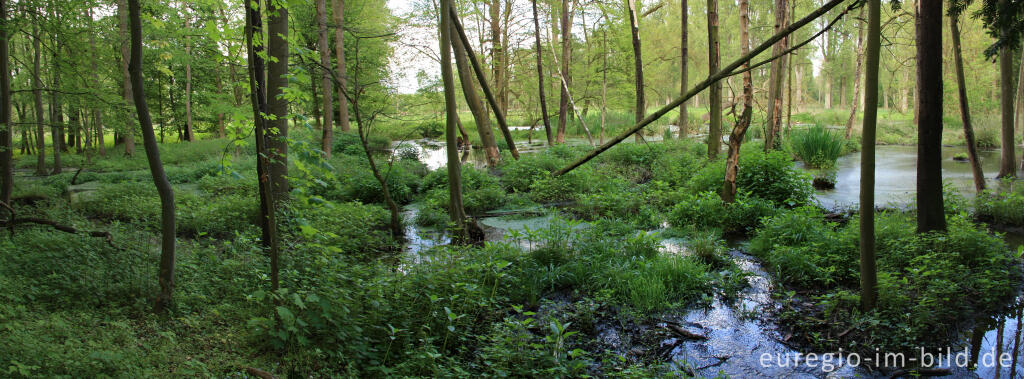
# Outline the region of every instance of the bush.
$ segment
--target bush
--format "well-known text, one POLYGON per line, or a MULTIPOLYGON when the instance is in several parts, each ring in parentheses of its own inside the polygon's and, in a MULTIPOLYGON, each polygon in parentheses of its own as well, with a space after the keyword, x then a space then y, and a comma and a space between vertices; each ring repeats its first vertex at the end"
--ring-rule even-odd
POLYGON ((978 218, 1000 224, 1019 226, 1024 226, 1024 190, 1019 189, 1024 187, 1020 187, 1017 191, 1007 190, 996 193, 988 191, 979 194, 975 199, 975 211, 978 218))
POLYGON ((695 195, 685 196, 672 210, 669 216, 669 223, 676 228, 694 228, 698 230, 715 230, 727 235, 743 235, 752 231, 761 224, 763 218, 773 215, 776 211, 775 207, 768 201, 762 199, 741 195, 733 204, 727 204, 722 201, 719 195, 713 192, 703 192, 695 195))
MULTIPOLYGON (((355 130, 350 132, 339 132, 334 134, 334 141, 333 150, 335 153, 348 155, 359 156, 365 155, 360 137, 355 130)), ((386 137, 374 134, 370 134, 367 141, 370 152, 380 152, 388 150, 391 145, 391 141, 386 137)))

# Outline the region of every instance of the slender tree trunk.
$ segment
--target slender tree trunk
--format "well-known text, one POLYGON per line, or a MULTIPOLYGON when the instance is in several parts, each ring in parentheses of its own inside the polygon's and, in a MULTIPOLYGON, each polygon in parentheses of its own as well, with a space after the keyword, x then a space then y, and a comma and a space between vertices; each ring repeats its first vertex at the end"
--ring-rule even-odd
POLYGON ((449 213, 452 225, 453 240, 460 243, 466 241, 467 234, 466 225, 466 214, 463 206, 461 172, 461 163, 458 152, 456 133, 457 111, 456 106, 455 85, 451 65, 451 48, 452 44, 451 31, 451 0, 441 0, 440 44, 441 64, 441 72, 444 89, 446 121, 446 140, 448 181, 449 191, 449 213))
MULTIPOLYGON (((681 39, 680 88, 680 95, 684 94, 688 88, 688 29, 688 7, 687 0, 680 0, 681 8, 681 39)), ((687 136, 689 127, 688 102, 684 101, 679 108, 679 117, 677 122, 679 135, 679 139, 687 136)))
MULTIPOLYGON (((999 55, 1000 71, 1000 92, 1001 126, 1001 144, 1000 169, 997 178, 1016 177, 1015 140, 1014 136, 1013 81, 1013 53, 1010 47, 1004 44, 1000 49, 999 55)), ((1005 35, 1011 33, 1007 28, 1000 32, 1005 35)), ((1001 8, 1009 0, 1000 0, 1001 8)))
POLYGON ((539 95, 539 99, 541 110, 541 118, 543 119, 548 146, 552 146, 554 143, 550 122, 548 116, 545 93, 544 75, 542 53, 539 21, 537 7, 537 0, 531 0, 535 31, 534 35, 535 39, 535 52, 537 64, 538 87, 539 95))
POLYGON ((142 71, 142 38, 139 0, 128 0, 131 23, 131 49, 130 68, 131 84, 133 88, 134 102, 141 128, 147 159, 154 183, 161 199, 161 253, 159 273, 160 291, 154 306, 154 312, 158 313, 162 312, 171 305, 174 286, 175 252, 175 207, 173 190, 165 174, 162 164, 152 123, 146 101, 142 71))
MULTIPOLYGON (((1024 136, 1024 64, 1020 65, 1019 74, 1016 90, 1016 102, 1015 125, 1021 128, 1021 135, 1024 136)), ((1024 49, 1021 49, 1021 62, 1024 62, 1024 49)), ((1024 159, 1021 159, 1020 169, 1024 171, 1024 159)), ((1024 147, 1024 140, 1022 140, 1022 147, 1024 147)))
POLYGON ((11 80, 9 65, 9 42, 7 31, 9 27, 7 13, 7 0, 0 0, 0 125, 0 162, 0 202, 10 205, 13 188, 13 143, 14 127, 11 122, 10 80, 11 80))
MULTIPOLYGON (((603 44, 602 51, 602 82, 601 105, 601 121, 599 137, 599 143, 604 144, 604 139, 606 124, 607 102, 607 86, 608 56, 607 28, 603 28, 602 31, 603 44)), ((606 22, 608 21, 607 15, 603 14, 606 22)))
MULTIPOLYGON (((559 75, 568 83, 570 79, 569 68, 569 62, 571 43, 571 25, 569 25, 569 13, 568 0, 561 0, 560 25, 560 30, 562 34, 561 57, 561 62, 559 75)), ((566 128, 568 116, 569 94, 567 86, 562 85, 561 90, 559 104, 558 125, 556 143, 565 143, 565 138, 566 128)))
MULTIPOLYGON (((709 95, 709 103, 710 123, 708 137, 708 158, 715 159, 718 155, 720 150, 722 127, 722 84, 718 81, 711 84, 709 95)), ((714 73, 719 71, 720 50, 718 24, 718 0, 707 0, 707 6, 709 51, 709 72, 714 73)))
POLYGON ((50 92, 50 108, 51 136, 54 166, 51 174, 59 174, 63 171, 62 158, 62 152, 66 150, 66 145, 63 136, 63 107, 59 91, 55 91, 60 87, 60 67, 57 54, 58 48, 54 48, 53 60, 50 62, 52 66, 53 86, 54 91, 50 92))
POLYGON ((261 245, 270 257, 272 290, 276 292, 279 288, 279 250, 276 217, 276 204, 270 177, 269 149, 267 145, 266 137, 267 119, 263 116, 268 114, 266 97, 267 91, 265 80, 265 65, 263 55, 264 49, 263 45, 254 43, 254 36, 263 35, 262 12, 259 7, 260 2, 245 2, 246 23, 245 32, 250 90, 250 100, 254 117, 254 128, 257 163, 257 171, 260 205, 261 245))
POLYGON ((337 64, 337 76, 339 80, 338 91, 338 103, 339 111, 337 123, 342 132, 346 132, 350 130, 349 114, 347 100, 343 95, 347 80, 344 41, 344 0, 332 0, 333 13, 335 24, 335 49, 337 64))
POLYGON ((921 233, 931 231, 944 231, 946 227, 943 200, 941 172, 941 142, 943 109, 942 104, 942 1, 921 1, 917 3, 918 10, 916 27, 918 91, 917 95, 919 112, 918 135, 917 202, 917 231, 921 233))
MULTIPOLYGON (((117 10, 119 18, 120 38, 122 42, 120 48, 121 56, 121 60, 120 64, 123 82, 122 91, 122 95, 128 108, 132 107, 133 91, 132 91, 130 75, 128 70, 129 60, 129 39, 127 7, 125 0, 117 0, 118 5, 117 10)), ((130 111, 126 109, 125 114, 125 126, 126 128, 122 134, 124 141, 125 155, 132 156, 135 154, 135 123, 130 111)))
POLYGON ((37 126, 36 132, 37 156, 37 163, 35 173, 38 177, 47 175, 45 164, 45 126, 42 96, 41 67, 41 44, 36 12, 33 10, 32 19, 32 24, 33 36, 32 40, 33 48, 33 54, 32 89, 34 103, 35 119, 37 126))
POLYGON ((860 269, 861 291, 861 309, 866 312, 876 307, 877 287, 875 253, 874 212, 875 168, 875 147, 878 100, 878 84, 880 52, 880 0, 868 0, 868 24, 866 52, 865 98, 862 134, 860 203, 860 269))
MULTIPOLYGON (((487 157, 487 163, 489 167, 496 167, 500 161, 500 157, 491 125, 489 116, 482 103, 476 91, 467 58, 465 46, 460 38, 452 38, 451 41, 457 69, 464 96, 474 118, 481 141, 487 157)), ((457 35, 454 29, 454 23, 452 23, 451 35, 457 35)))
MULTIPOLYGON (((102 121, 101 112, 98 106, 92 106, 92 120, 96 135, 95 141, 97 146, 98 153, 101 157, 106 155, 106 151, 104 134, 102 121)), ((90 33, 89 35, 90 53, 92 72, 93 85, 100 89, 99 71, 96 56, 95 37, 95 33, 90 33)), ((92 19, 92 12, 90 7, 87 17, 91 21, 92 19)))
MULTIPOLYGON (((192 76, 191 53, 191 36, 186 35, 185 40, 185 52, 186 56, 185 73, 186 80, 185 87, 185 106, 186 122, 185 133, 187 141, 192 142, 195 140, 192 109, 192 76)), ((188 7, 186 4, 184 17, 186 34, 191 27, 191 16, 188 12, 188 7)))
MULTIPOLYGON (((628 12, 629 13, 634 61, 635 97, 635 122, 639 122, 644 118, 646 109, 645 92, 643 73, 642 51, 639 30, 639 21, 637 0, 627 0, 628 12)), ((634 135, 636 140, 640 141, 643 136, 639 132, 634 135)), ((711 17, 709 12, 709 19, 711 17)))
MULTIPOLYGON (((858 26, 857 49, 857 56, 854 80, 854 99, 851 105, 851 112, 846 124, 845 139, 851 139, 853 128, 856 119, 861 96, 861 88, 860 81, 863 68, 862 68, 865 50, 864 45, 864 25, 862 21, 858 26)), ((862 7, 858 19, 863 19, 864 9, 862 7)))
MULTIPOLYGON (((726 163, 726 174, 721 197, 724 202, 731 203, 735 201, 737 189, 736 182, 738 171, 738 164, 740 148, 746 131, 751 123, 753 98, 752 75, 750 71, 742 73, 743 89, 743 109, 736 126, 732 130, 728 143, 729 147, 726 163)), ((740 26, 740 39, 741 55, 749 54, 749 0, 739 0, 740 26)), ((742 65, 743 69, 749 68, 749 60, 742 65)))
POLYGON ((287 177, 288 173, 288 101, 282 96, 288 86, 288 62, 289 58, 288 43, 288 9, 284 4, 273 1, 268 3, 268 34, 267 53, 270 58, 267 77, 267 109, 274 118, 268 121, 267 140, 270 156, 270 171, 275 200, 288 198, 289 186, 287 177))
POLYGON ((331 67, 326 5, 326 0, 316 0, 316 9, 319 29, 318 32, 318 47, 321 69, 317 71, 321 73, 322 105, 324 119, 321 142, 321 148, 324 153, 326 158, 330 158, 332 154, 333 142, 333 115, 334 111, 333 98, 333 84, 330 71, 331 67))
POLYGON ((500 101, 491 90, 487 82, 481 65, 469 44, 469 39, 465 32, 457 15, 453 9, 452 16, 452 21, 457 33, 456 39, 462 42, 466 55, 487 100, 494 112, 496 120, 505 140, 510 153, 514 159, 519 160, 519 153, 505 118, 505 106, 501 105, 500 101))
POLYGON ((985 188, 985 179, 977 154, 977 148, 970 113, 963 64, 959 25, 958 24, 958 15, 951 15, 949 19, 951 30, 951 34, 958 91, 959 103, 964 131, 965 141, 967 146, 968 156, 972 171, 976 192, 981 193, 985 188))
MULTIPOLYGON (((767 130, 764 147, 766 152, 779 146, 779 132, 781 128, 782 93, 783 82, 782 77, 786 64, 786 55, 772 62, 771 66, 769 82, 769 96, 767 114, 767 130)), ((774 6, 775 24, 774 29, 776 33, 784 29, 788 23, 787 11, 788 13, 787 0, 774 0, 774 6)), ((772 55, 778 55, 788 49, 788 37, 782 39, 773 46, 772 55)))
MULTIPOLYGON (((491 60, 492 82, 497 99, 496 99, 501 110, 507 111, 507 100, 502 96, 506 91, 506 80, 507 66, 503 41, 502 37, 503 33, 501 19, 501 0, 492 0, 488 3, 491 51, 491 60)), ((466 45, 467 50, 471 49, 470 45, 466 45)), ((480 78, 481 86, 484 81, 480 78)), ((486 54, 481 50, 481 55, 486 54)), ((494 104, 490 107, 494 108, 494 104)))

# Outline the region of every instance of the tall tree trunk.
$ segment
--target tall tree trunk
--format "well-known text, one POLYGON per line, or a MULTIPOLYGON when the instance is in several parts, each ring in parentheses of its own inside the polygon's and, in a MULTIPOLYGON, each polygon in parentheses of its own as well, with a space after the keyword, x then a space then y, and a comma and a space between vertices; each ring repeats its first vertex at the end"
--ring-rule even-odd
POLYGON ((57 174, 61 173, 63 169, 62 160, 62 151, 66 150, 66 145, 63 136, 63 108, 60 95, 57 90, 60 86, 60 67, 57 54, 58 48, 54 48, 53 60, 50 62, 52 66, 53 86, 53 90, 50 94, 50 110, 51 136, 54 166, 51 174, 57 174))
MULTIPOLYGON (((737 189, 736 182, 738 170, 739 153, 744 136, 751 122, 753 98, 752 75, 750 71, 742 73, 743 89, 743 109, 736 125, 731 132, 728 143, 729 147, 726 163, 726 174, 721 197, 724 202, 731 203, 735 201, 737 189)), ((740 39, 741 55, 748 55, 750 50, 749 25, 749 0, 739 0, 740 22, 740 39)), ((742 65, 743 70, 749 68, 749 60, 742 65)))
POLYGON ((32 39, 33 49, 32 91, 34 104, 36 127, 37 163, 35 173, 38 177, 47 175, 45 164, 45 126, 42 96, 41 67, 41 38, 37 20, 36 11, 32 11, 32 27, 33 35, 32 39))
MULTIPOLYGON (((121 58, 120 64, 123 83, 122 90, 122 96, 129 109, 132 105, 133 93, 131 85, 130 74, 128 70, 129 60, 129 49, 128 12, 125 0, 117 0, 117 11, 119 19, 120 37, 121 44, 120 48, 121 58)), ((124 140, 125 155, 132 156, 135 154, 135 126, 133 117, 131 117, 130 113, 126 108, 125 113, 125 129, 122 135, 124 140)))
MULTIPOLYGON (((767 114, 767 122, 765 142, 765 151, 776 148, 779 144, 779 132, 781 128, 782 92, 783 83, 782 78, 788 56, 784 55, 778 59, 772 62, 769 81, 769 96, 767 114)), ((773 30, 777 33, 787 27, 788 21, 788 14, 787 0, 774 0, 775 25, 773 30)), ((776 43, 773 47, 772 56, 778 56, 788 49, 788 36, 776 43)))
MULTIPOLYGON (((637 0, 627 0, 628 12, 629 13, 634 61, 635 97, 635 122, 639 122, 644 118, 646 109, 645 92, 643 73, 642 51, 639 30, 639 21, 637 0)), ((643 138, 640 132, 635 134, 635 138, 638 142, 643 138)), ((711 17, 709 12, 709 19, 711 17)))
POLYGON ((461 172, 461 163, 458 150, 456 133, 457 111, 456 106, 455 85, 451 65, 451 49, 452 44, 451 29, 451 0, 441 0, 440 44, 441 64, 441 72, 444 90, 446 122, 446 142, 449 197, 449 213, 453 228, 453 240, 461 243, 465 241, 467 236, 465 211, 463 206, 461 172))
POLYGON ((161 200, 161 253, 159 273, 160 291, 154 306, 154 311, 158 313, 162 312, 171 305, 174 286, 175 252, 175 207, 173 190, 164 172, 149 111, 147 106, 142 73, 142 38, 139 0, 128 0, 131 23, 131 48, 130 67, 131 85, 133 89, 134 103, 142 131, 142 135, 148 163, 153 180, 161 200))
MULTIPOLYGON (((94 131, 96 135, 96 143, 99 156, 105 156, 106 152, 105 141, 102 121, 101 112, 98 106, 92 106, 92 115, 94 131)), ((90 33, 89 38, 93 85, 100 89, 99 71, 96 56, 95 37, 95 33, 90 33)), ((87 14, 88 20, 93 21, 91 7, 87 14)))
POLYGON ((342 132, 346 132, 350 130, 349 114, 347 100, 343 95, 347 81, 344 41, 344 0, 332 0, 333 13, 335 24, 335 49, 337 64, 337 76, 339 80, 338 91, 338 103, 339 110, 337 123, 342 132))
POLYGON ((324 153, 326 158, 330 158, 332 154, 333 142, 333 115, 334 111, 333 98, 333 84, 330 71, 331 65, 326 6, 326 0, 316 0, 316 9, 319 29, 318 32, 318 47, 321 69, 317 71, 321 73, 322 105, 324 119, 321 142, 321 148, 324 153))
MULTIPOLYGON (((501 0, 492 0, 488 3, 491 51, 491 60, 492 82, 498 104, 503 111, 507 111, 507 101, 504 97, 507 85, 506 81, 507 69, 503 39, 504 33, 501 26, 501 0)), ((486 54, 480 51, 481 55, 486 54)))
POLYGON ((0 162, 0 202, 10 205, 13 188, 13 143, 14 127, 11 122, 10 80, 9 57, 9 42, 7 31, 9 26, 7 15, 7 0, 0 0, 0 125, 0 162))
MULTIPOLYGON (((857 48, 857 56, 854 80, 854 99, 851 105, 851 112, 846 124, 845 138, 850 139, 852 135, 853 127, 855 123, 861 96, 861 88, 860 81, 863 68, 862 68, 865 50, 864 45, 864 23, 862 22, 858 25, 857 48)), ((864 9, 862 6, 858 18, 863 20, 864 9)))
MULTIPOLYGON (((687 0, 680 0, 681 10, 681 40, 680 83, 680 94, 683 96, 688 88, 688 29, 688 7, 687 0)), ((677 122, 679 135, 679 138, 684 138, 688 133, 689 124, 688 107, 688 102, 684 101, 679 108, 679 117, 677 122)))
MULTIPOLYGON (((569 62, 571 43, 571 26, 569 23, 569 11, 568 0, 561 0, 560 25, 559 30, 562 34, 560 75, 567 83, 571 80, 569 75, 569 62)), ((565 143, 565 138, 566 128, 568 116, 569 94, 567 86, 561 86, 559 105, 558 124, 556 143, 565 143)))
POLYGON ((954 59, 958 89, 959 103, 964 131, 965 141, 967 146, 968 156, 972 171, 976 192, 981 193, 985 188, 985 178, 977 154, 977 148, 970 113, 963 64, 962 53, 958 20, 958 15, 951 15, 949 19, 950 23, 954 59))
MULTIPOLYGON (((1016 177, 1015 140, 1014 136, 1013 81, 1013 53, 1009 45, 1005 44, 999 48, 1000 87, 1001 137, 1000 169, 997 178, 1016 177)), ((1005 26, 1001 33, 1005 36, 1012 32, 1005 26)), ((1008 0, 1000 0, 1000 8, 1004 7, 1008 0)))
MULTIPOLYGON (((460 38, 454 37, 451 41, 457 69, 464 96, 474 118, 481 141, 487 157, 487 163, 489 167, 496 167, 500 161, 500 157, 491 125, 489 116, 482 103, 476 91, 469 65, 467 61, 466 47, 460 38)), ((451 34, 457 36, 454 23, 451 23, 451 34)))
POLYGON ((861 152, 860 219, 860 260, 861 308, 866 312, 875 308, 877 296, 874 220, 875 152, 878 99, 878 84, 880 52, 880 0, 869 0, 867 41, 866 52, 865 99, 862 132, 863 147, 861 152))
MULTIPOLYGON (((708 158, 715 159, 718 155, 720 150, 722 127, 722 86, 721 82, 717 81, 711 84, 709 95, 709 105, 710 121, 708 137, 708 158)), ((709 73, 715 73, 719 71, 720 57, 720 49, 718 25, 718 0, 707 0, 707 6, 709 51, 709 73)))
MULTIPOLYGON (((185 89, 185 107, 186 119, 185 136, 188 142, 193 142, 195 138, 192 109, 192 80, 191 49, 191 36, 186 35, 185 40, 185 52, 186 56, 185 73, 186 78, 185 89)), ((191 27, 191 15, 188 11, 188 7, 186 4, 184 17, 186 34, 191 27)))
POLYGON ((265 67, 263 55, 264 45, 254 43, 254 36, 263 36, 262 12, 259 8, 260 2, 251 2, 245 1, 244 5, 246 16, 245 36, 246 40, 250 96, 250 100, 254 117, 254 128, 257 162, 257 173, 260 203, 261 246, 269 254, 270 262, 272 290, 276 292, 279 288, 279 249, 276 216, 276 204, 270 177, 269 149, 266 139, 267 119, 263 116, 268 114, 266 97, 267 91, 265 80, 265 67))
POLYGON ((270 173, 275 199, 284 199, 288 197, 289 187, 287 176, 288 172, 287 156, 288 152, 288 101, 282 96, 288 86, 288 62, 289 58, 288 43, 288 10, 285 4, 273 1, 268 3, 268 34, 267 53, 270 58, 267 77, 267 109, 274 118, 268 121, 268 139, 267 143, 270 155, 270 173))
POLYGON ((917 3, 918 10, 916 27, 918 91, 917 95, 919 112, 918 135, 917 204, 917 231, 921 233, 931 231, 944 231, 946 227, 944 212, 941 171, 941 151, 942 117, 943 112, 942 101, 942 1, 921 1, 917 3))
MULTIPOLYGON (((607 27, 602 29, 602 37, 603 41, 602 50, 602 82, 601 105, 601 121, 599 137, 599 143, 604 144, 604 139, 606 124, 607 102, 607 86, 608 54, 607 27)), ((608 16, 602 12, 606 22, 608 22, 608 16)))
POLYGON ((550 122, 548 116, 545 93, 544 75, 542 53, 539 21, 537 7, 537 0, 531 0, 535 31, 534 35, 535 39, 535 52, 537 64, 538 89, 541 112, 541 118, 544 123, 545 130, 548 146, 552 146, 554 143, 550 122))

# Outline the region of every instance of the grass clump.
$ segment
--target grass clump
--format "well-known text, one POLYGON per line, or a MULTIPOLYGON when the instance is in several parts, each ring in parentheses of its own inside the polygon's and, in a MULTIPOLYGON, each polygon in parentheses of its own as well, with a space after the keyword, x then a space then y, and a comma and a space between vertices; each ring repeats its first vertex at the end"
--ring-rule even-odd
POLYGON ((838 157, 842 155, 845 143, 842 137, 838 133, 832 132, 819 124, 810 128, 791 132, 790 141, 795 155, 812 168, 830 168, 835 166, 838 157))

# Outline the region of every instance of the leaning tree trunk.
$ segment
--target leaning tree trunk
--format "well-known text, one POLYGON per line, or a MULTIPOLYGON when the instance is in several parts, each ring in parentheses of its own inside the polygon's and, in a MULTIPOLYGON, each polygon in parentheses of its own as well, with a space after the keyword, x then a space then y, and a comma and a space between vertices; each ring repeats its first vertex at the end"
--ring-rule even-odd
POLYGON ((288 31, 288 8, 283 4, 273 1, 269 3, 267 54, 270 58, 267 76, 267 109, 274 118, 268 121, 268 139, 267 143, 270 155, 270 165, 271 183, 273 187, 275 199, 286 199, 289 191, 287 154, 288 150, 288 101, 283 95, 288 86, 288 31))
MULTIPOLYGON (((688 88, 688 7, 687 0, 681 0, 681 54, 680 73, 681 77, 680 82, 680 94, 683 95, 688 88)), ((678 128, 679 138, 684 138, 687 134, 689 124, 688 107, 688 102, 684 101, 679 108, 678 128)))
POLYGON ((969 162, 971 166, 976 191, 980 193, 985 190, 985 181, 983 172, 977 154, 977 148, 971 119, 964 74, 958 15, 951 15, 950 20, 951 34, 958 91, 959 103, 964 131, 965 140, 967 147, 969 162))
POLYGON ((257 176, 259 185, 261 238, 262 247, 268 253, 270 260, 271 280, 272 290, 276 292, 279 288, 279 250, 274 193, 270 179, 270 172, 269 151, 266 140, 267 121, 265 117, 267 112, 264 53, 263 45, 253 43, 254 36, 262 35, 263 31, 261 11, 258 7, 261 2, 251 2, 245 1, 246 22, 245 35, 248 55, 248 68, 251 105, 254 117, 254 128, 257 164, 257 176))
POLYGON ((322 107, 324 120, 322 128, 321 149, 324 153, 325 158, 330 158, 332 154, 333 142, 333 115, 334 111, 333 100, 333 84, 330 71, 331 67, 326 6, 326 0, 316 0, 316 8, 318 24, 319 28, 318 33, 318 49, 321 67, 319 71, 321 73, 322 107))
MULTIPOLYGON (((752 76, 750 71, 746 71, 742 74, 743 86, 743 109, 736 125, 731 132, 728 143, 729 147, 726 163, 726 174, 721 197, 724 202, 731 203, 735 201, 737 189, 736 183, 738 172, 739 153, 744 136, 751 122, 753 97, 752 76)), ((749 0, 739 0, 740 24, 740 39, 741 55, 749 55, 749 0)), ((749 69, 749 60, 742 65, 742 69, 749 69)))
MULTIPOLYGON (((122 90, 122 96, 127 106, 131 108, 133 96, 130 75, 128 68, 129 63, 129 44, 128 18, 125 0, 118 0, 118 5, 117 10, 119 17, 120 36, 121 44, 120 48, 121 58, 120 64, 123 83, 122 90)), ((134 121, 129 112, 125 112, 125 131, 122 133, 125 145, 125 155, 129 156, 133 156, 135 152, 135 138, 134 134, 135 128, 134 121)))
POLYGON ((918 92, 917 102, 919 110, 918 137, 917 198, 917 231, 920 233, 932 231, 944 231, 946 227, 942 188, 941 168, 942 101, 942 1, 919 1, 916 24, 918 92))
MULTIPOLYGON (((627 0, 628 11, 630 19, 630 26, 634 59, 635 99, 635 122, 639 122, 644 118, 646 105, 644 93, 645 88, 644 83, 643 72, 642 51, 639 30, 639 22, 637 0, 627 0)), ((637 141, 642 140, 642 136, 639 132, 634 135, 637 141)))
POLYGON ((554 143, 550 122, 548 118, 547 107, 546 103, 543 64, 539 21, 537 7, 537 0, 531 0, 535 31, 534 35, 535 39, 535 52, 537 64, 537 70, 539 99, 541 111, 541 118, 544 123, 545 130, 548 146, 552 146, 554 143))
POLYGON ((441 62, 441 72, 444 90, 446 121, 446 142, 449 195, 449 213, 452 224, 453 241, 461 243, 467 240, 466 217, 462 196, 461 165, 457 143, 457 115, 454 79, 451 66, 451 48, 452 44, 451 33, 451 0, 441 0, 440 44, 441 62))
MULTIPOLYGON (((721 142, 722 124, 722 87, 721 82, 717 81, 711 84, 709 95, 709 105, 710 121, 708 137, 708 155, 709 159, 714 159, 718 156, 721 142)), ((707 0, 707 6, 709 51, 709 72, 714 73, 719 71, 720 57, 720 47, 718 26, 718 0, 707 0)))
MULTIPOLYGON (((1014 134, 1012 77, 1013 73, 1013 53, 1009 45, 1003 44, 999 51, 1000 75, 1000 85, 1001 133, 1001 144, 1000 169, 997 178, 1012 177, 1016 175, 1015 143, 1014 134)), ((1000 32, 1004 35, 1010 34, 1009 30, 1005 29, 1000 32)), ((1009 0, 1000 0, 1001 7, 1009 0)))
POLYGON ((145 150, 153 180, 161 200, 161 253, 159 273, 160 291, 154 306, 154 312, 160 313, 171 305, 174 282, 175 256, 175 207, 173 190, 164 172, 156 139, 146 100, 142 70, 142 39, 140 9, 139 0, 128 0, 131 25, 130 31, 131 37, 131 52, 129 69, 136 111, 141 127, 145 150))
MULTIPOLYGON (((850 139, 852 135, 853 127, 856 120, 858 109, 860 103, 861 89, 860 81, 863 68, 862 67, 864 56, 864 25, 862 21, 858 26, 857 49, 857 56, 854 80, 854 95, 850 115, 846 123, 845 138, 850 139)), ((864 9, 862 7, 858 19, 863 19, 864 9)))
MULTIPOLYGON (((462 88, 463 94, 474 118, 481 141, 487 157, 487 163, 489 167, 496 167, 500 161, 500 155, 498 151, 489 116, 482 103, 477 93, 467 59, 466 48, 463 42, 460 38, 455 37, 451 39, 457 70, 462 88)), ((451 35, 457 35, 453 22, 452 26, 451 35)))
POLYGON ((347 100, 343 95, 345 88, 347 79, 344 40, 344 0, 332 0, 332 4, 335 24, 335 45, 337 65, 337 76, 339 81, 338 90, 338 102, 339 114, 337 123, 342 132, 346 132, 350 130, 349 114, 347 100))
POLYGON ((860 214, 860 260, 861 308, 865 313, 876 307, 877 287, 875 253, 874 212, 875 157, 875 146, 878 102, 878 86, 880 47, 880 0, 869 0, 867 41, 866 52, 865 98, 862 134, 863 145, 861 153, 860 214))

